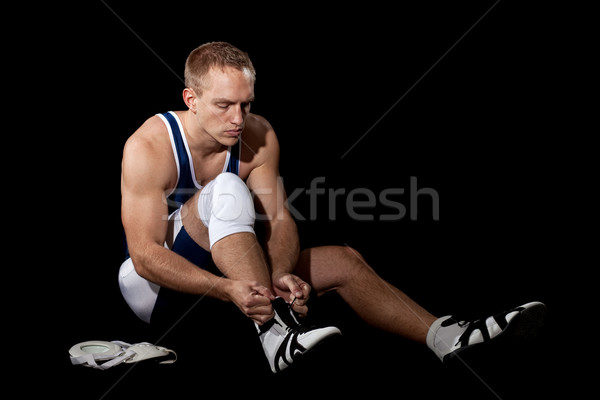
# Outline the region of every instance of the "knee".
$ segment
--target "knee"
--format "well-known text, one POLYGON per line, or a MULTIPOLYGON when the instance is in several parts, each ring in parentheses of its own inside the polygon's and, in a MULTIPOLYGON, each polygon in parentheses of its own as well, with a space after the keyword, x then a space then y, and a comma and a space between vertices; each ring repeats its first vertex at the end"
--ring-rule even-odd
POLYGON ((237 175, 227 172, 219 175, 214 180, 215 184, 213 189, 211 217, 215 218, 221 221, 239 223, 250 225, 254 225, 255 215, 252 196, 247 186, 237 175))
POLYGON ((247 187, 243 180, 238 176, 232 173, 228 172, 223 172, 216 177, 213 181, 216 188, 218 188, 222 191, 234 191, 239 190, 239 188, 243 186, 247 191, 247 187))
POLYGON ((198 202, 198 212, 202 220, 207 227, 209 232, 210 247, 219 240, 234 233, 245 232, 249 232, 254 233, 254 229, 255 213, 252 196, 246 185, 237 175, 225 172, 219 175, 204 188, 204 194, 198 202))
POLYGON ((330 256, 332 260, 336 260, 340 274, 338 278, 341 282, 346 282, 349 280, 355 280, 360 279, 363 274, 370 269, 367 263, 361 254, 354 248, 347 246, 332 246, 330 256))
POLYGON ((340 257, 344 260, 346 265, 350 268, 352 273, 358 273, 362 271, 366 268, 368 268, 366 261, 359 251, 351 247, 347 246, 340 246, 340 257))

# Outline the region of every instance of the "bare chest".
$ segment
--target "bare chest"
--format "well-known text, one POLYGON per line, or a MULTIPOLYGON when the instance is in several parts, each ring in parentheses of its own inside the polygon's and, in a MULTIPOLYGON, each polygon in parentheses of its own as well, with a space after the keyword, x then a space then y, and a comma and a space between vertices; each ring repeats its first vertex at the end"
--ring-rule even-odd
POLYGON ((209 157, 204 157, 204 158, 191 154, 192 174, 199 186, 204 186, 221 173, 226 171, 229 161, 230 153, 226 150, 209 157))

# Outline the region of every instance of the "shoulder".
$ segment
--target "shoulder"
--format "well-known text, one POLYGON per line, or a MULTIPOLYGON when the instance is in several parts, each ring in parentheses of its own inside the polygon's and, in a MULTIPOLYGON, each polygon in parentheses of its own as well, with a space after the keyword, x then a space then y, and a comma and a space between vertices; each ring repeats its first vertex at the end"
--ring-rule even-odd
POLYGON ((246 124, 249 125, 258 130, 266 131, 273 130, 272 126, 271 125, 267 120, 267 119, 257 114, 251 113, 247 116, 246 124))
POLYGON ((124 155, 140 155, 161 149, 165 141, 168 142, 169 140, 167 127, 159 116, 155 115, 146 120, 127 140, 124 147, 124 155))
POLYGON ((159 116, 156 115, 146 120, 127 140, 124 146, 123 151, 122 170, 124 179, 127 175, 137 182, 144 182, 150 180, 161 186, 168 186, 172 181, 177 179, 177 172, 167 127, 163 121, 159 116))
POLYGON ((247 160, 251 160, 256 166, 263 164, 266 160, 278 160, 279 154, 279 145, 275 131, 271 125, 264 117, 254 114, 250 114, 247 118, 242 140, 245 142, 244 150, 247 150, 248 155, 247 160))

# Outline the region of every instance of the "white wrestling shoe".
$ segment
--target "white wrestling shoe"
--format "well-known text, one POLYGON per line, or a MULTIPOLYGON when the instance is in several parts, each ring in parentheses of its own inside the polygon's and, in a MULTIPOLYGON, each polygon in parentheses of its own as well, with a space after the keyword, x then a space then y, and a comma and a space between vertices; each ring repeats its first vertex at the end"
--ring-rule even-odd
POLYGON ((330 337, 342 334, 338 328, 334 327, 317 328, 302 326, 295 317, 290 305, 281 297, 277 297, 272 303, 276 316, 261 326, 257 326, 259 337, 270 366, 273 373, 277 373, 291 365, 299 357, 312 349, 323 340, 330 337))
POLYGON ((427 346, 444 362, 449 361, 457 357, 463 352, 477 345, 487 343, 501 337, 511 336, 522 339, 527 339, 535 335, 543 322, 546 312, 546 306, 540 302, 531 302, 512 309, 486 318, 468 322, 455 320, 452 316, 441 317, 431 325, 427 338, 427 346))

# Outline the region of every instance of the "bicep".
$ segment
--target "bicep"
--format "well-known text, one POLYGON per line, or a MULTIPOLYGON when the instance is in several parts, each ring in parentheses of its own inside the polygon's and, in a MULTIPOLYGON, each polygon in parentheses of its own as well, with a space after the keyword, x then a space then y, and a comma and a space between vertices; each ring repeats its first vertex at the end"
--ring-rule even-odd
POLYGON ((145 247, 152 243, 163 244, 166 238, 168 227, 168 209, 166 205, 166 201, 163 201, 164 195, 160 192, 150 190, 143 192, 132 190, 124 187, 122 193, 121 216, 126 235, 127 241, 130 251, 135 251, 135 249, 145 247))
POLYGON ((165 241, 168 229, 168 209, 165 192, 167 183, 166 175, 162 174, 160 166, 149 156, 138 155, 124 154, 122 169, 121 192, 122 196, 121 207, 121 215, 129 249, 132 254, 138 251, 142 251, 149 245, 154 243, 162 245, 165 241))

